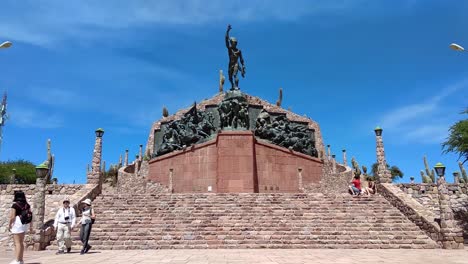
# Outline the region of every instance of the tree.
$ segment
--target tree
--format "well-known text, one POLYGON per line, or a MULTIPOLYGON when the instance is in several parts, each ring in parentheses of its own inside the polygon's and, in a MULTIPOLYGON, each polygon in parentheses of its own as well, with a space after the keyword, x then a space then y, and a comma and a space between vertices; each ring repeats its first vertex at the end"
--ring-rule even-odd
MULTIPOLYGON (((387 168, 390 172, 391 173, 392 181, 394 181, 398 178, 402 178, 404 175, 404 173, 396 166, 391 166, 391 168, 389 164, 387 164, 387 168)), ((378 174, 378 163, 374 163, 372 166, 372 174, 374 178, 376 178, 378 174)))
POLYGON ((12 161, 0 162, 0 183, 5 184, 10 183, 10 178, 13 173, 13 169, 17 170, 15 175, 16 183, 25 184, 34 184, 36 181, 36 177, 35 166, 32 162, 20 159, 18 160, 12 161))
MULTIPOLYGON (((468 159, 468 119, 464 119, 457 122, 449 128, 449 135, 446 140, 446 141, 442 143, 443 153, 444 154, 451 152, 458 154, 458 160, 463 160, 462 163, 463 165, 468 159)), ((463 111, 459 114, 468 114, 468 107, 463 111)))

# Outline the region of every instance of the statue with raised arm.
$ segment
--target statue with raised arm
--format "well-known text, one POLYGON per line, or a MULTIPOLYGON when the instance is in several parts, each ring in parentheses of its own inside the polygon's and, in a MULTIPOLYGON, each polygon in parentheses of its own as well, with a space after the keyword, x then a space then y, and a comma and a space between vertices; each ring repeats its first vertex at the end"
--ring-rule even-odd
POLYGON ((228 68, 229 80, 232 86, 230 90, 239 90, 238 84, 239 82, 238 74, 239 70, 240 70, 242 77, 245 78, 245 66, 241 51, 241 50, 237 48, 237 40, 233 37, 229 37, 229 32, 232 28, 231 25, 228 25, 225 38, 226 46, 228 50, 229 58, 229 66, 228 68), (239 62, 240 60, 241 68, 239 68, 239 62))

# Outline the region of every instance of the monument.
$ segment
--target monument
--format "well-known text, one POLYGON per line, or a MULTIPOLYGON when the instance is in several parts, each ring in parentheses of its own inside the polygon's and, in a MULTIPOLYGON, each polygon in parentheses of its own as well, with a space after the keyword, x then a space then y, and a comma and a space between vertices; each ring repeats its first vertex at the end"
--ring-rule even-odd
POLYGON ((299 192, 299 172, 301 172, 301 185, 318 185, 321 179, 323 162, 319 157, 319 150, 324 150, 318 124, 307 117, 300 116, 261 99, 242 92, 239 87, 238 72, 245 78, 245 65, 241 50, 237 46, 237 39, 229 36, 232 26, 228 25, 225 38, 229 56, 228 70, 231 87, 227 92, 221 92, 209 99, 193 105, 170 116, 165 116, 154 124, 150 133, 146 153, 150 153, 147 178, 162 185, 170 186, 173 192, 256 192, 299 192))

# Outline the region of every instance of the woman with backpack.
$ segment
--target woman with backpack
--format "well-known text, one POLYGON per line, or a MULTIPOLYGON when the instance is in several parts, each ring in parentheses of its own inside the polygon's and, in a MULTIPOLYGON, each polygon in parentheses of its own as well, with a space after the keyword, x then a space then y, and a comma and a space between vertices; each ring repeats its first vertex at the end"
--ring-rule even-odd
POLYGON ((27 203, 25 195, 23 191, 14 191, 14 197, 13 204, 11 208, 10 215, 9 227, 10 231, 13 235, 15 246, 15 252, 16 260, 14 260, 9 264, 23 264, 24 242, 24 238, 29 226, 31 234, 33 230, 32 227, 33 226, 28 224, 32 221, 32 213, 30 209, 30 205, 27 203))

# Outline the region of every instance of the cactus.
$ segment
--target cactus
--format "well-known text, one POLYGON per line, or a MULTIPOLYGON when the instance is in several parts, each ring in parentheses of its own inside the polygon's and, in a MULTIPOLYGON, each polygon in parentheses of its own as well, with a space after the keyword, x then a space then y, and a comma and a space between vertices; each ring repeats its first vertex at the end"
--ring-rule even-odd
POLYGON ((163 117, 168 117, 169 115, 168 109, 164 106, 162 110, 162 113, 163 117))
POLYGON ((219 72, 219 93, 223 93, 223 87, 225 80, 225 75, 224 77, 223 72, 221 69, 219 72))
POLYGON ((464 183, 468 183, 468 178, 467 173, 464 167, 463 168, 463 163, 459 161, 458 163, 460 168, 461 173, 461 177, 460 180, 463 180, 464 183))
POLYGON ((354 172, 354 175, 361 176, 361 170, 358 163, 353 156, 351 161, 354 172))
POLYGON ((432 183, 432 181, 430 177, 426 175, 425 174, 423 170, 420 171, 422 182, 425 183, 432 183))
POLYGON ((435 183, 435 174, 434 169, 430 170, 427 160, 427 157, 425 156, 423 157, 425 168, 425 174, 424 176, 424 171, 421 171, 421 174, 423 182, 425 181, 424 177, 427 177, 426 181, 428 180, 430 181, 424 183, 435 183))
POLYGON ((280 107, 281 107, 282 103, 283 95, 283 90, 281 87, 279 90, 279 97, 276 103, 277 106, 280 107))
POLYGON ((362 166, 362 170, 365 176, 366 174, 367 176, 367 167, 363 165, 362 166))

